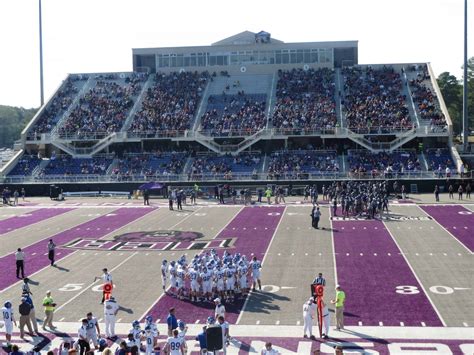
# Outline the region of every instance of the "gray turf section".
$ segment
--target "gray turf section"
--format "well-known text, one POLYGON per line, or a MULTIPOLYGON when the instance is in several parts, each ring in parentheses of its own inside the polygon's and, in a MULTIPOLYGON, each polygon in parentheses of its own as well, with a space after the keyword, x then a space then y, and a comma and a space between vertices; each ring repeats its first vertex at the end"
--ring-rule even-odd
MULTIPOLYGON (((286 209, 265 260, 261 275, 263 285, 272 285, 280 287, 277 292, 265 292, 271 290, 269 286, 262 292, 252 292, 242 314, 239 324, 246 325, 264 324, 273 325, 277 324, 286 325, 296 325, 302 322, 302 307, 310 296, 310 285, 318 272, 322 272, 327 281, 325 297, 327 303, 333 297, 334 283, 334 274, 333 251, 328 208, 322 207, 322 217, 320 226, 326 229, 315 230, 311 226, 311 207, 294 207, 288 206, 286 209), (292 287, 288 289, 281 289, 281 287, 292 287)), ((316 328, 313 329, 316 335, 316 328)))
POLYGON ((23 248, 27 246, 48 238, 81 224, 103 215, 108 214, 116 209, 115 207, 98 209, 90 208, 77 209, 45 220, 34 224, 27 227, 12 231, 1 236, 0 251, 0 257, 12 253, 19 247, 23 248))
MULTIPOLYGON (((189 258, 200 251, 176 251, 158 252, 148 253, 140 252, 134 255, 112 273, 117 286, 114 295, 123 309, 116 318, 124 322, 131 322, 136 319, 140 319, 162 294, 162 288, 160 276, 160 268, 163 260, 177 260, 181 255, 186 253, 189 258)), ((160 209, 160 213, 169 216, 149 225, 155 230, 163 229, 188 230, 201 231, 207 238, 213 238, 235 215, 240 208, 216 208, 203 210, 199 208, 195 211, 199 214, 206 213, 205 217, 191 214, 185 216, 181 213, 160 209)), ((74 302, 69 304, 61 311, 62 316, 66 317, 70 314, 80 314, 88 309, 103 316, 102 306, 94 303, 97 299, 93 291, 88 290, 76 298, 74 302)), ((140 228, 136 223, 131 223, 130 228, 135 229, 140 228)), ((123 253, 122 261, 132 253, 123 253)))
POLYGON ((471 204, 467 205, 468 204, 462 206, 474 212, 474 205, 471 204))
MULTIPOLYGON (((474 325, 474 302, 472 296, 472 291, 474 287, 474 280, 472 273, 474 258, 451 236, 438 224, 434 221, 389 221, 385 224, 398 244, 425 289, 428 296, 434 304, 444 320, 447 326, 464 326, 464 322, 470 326, 474 325), (434 286, 445 286, 451 289, 439 287, 429 290, 434 286), (466 290, 454 290, 455 287, 462 288, 469 288, 466 290)), ((413 217, 428 217, 418 206, 391 206, 391 213, 413 217)))

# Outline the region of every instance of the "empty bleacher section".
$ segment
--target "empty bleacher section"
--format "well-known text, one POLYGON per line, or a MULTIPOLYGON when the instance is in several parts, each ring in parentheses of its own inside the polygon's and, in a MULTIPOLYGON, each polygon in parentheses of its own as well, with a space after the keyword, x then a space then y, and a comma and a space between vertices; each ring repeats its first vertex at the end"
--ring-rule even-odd
POLYGON ((429 169, 433 171, 445 173, 447 167, 453 172, 457 169, 452 156, 451 155, 449 149, 443 148, 432 148, 430 149, 426 149, 425 153, 426 161, 427 159, 429 169))
POLYGON ((62 116, 70 106, 76 96, 84 86, 88 79, 88 75, 69 75, 61 87, 56 93, 52 99, 41 113, 40 116, 28 133, 28 138, 33 139, 38 139, 40 134, 51 132, 54 127, 59 121, 62 116))
POLYGON ((247 94, 242 91, 235 95, 229 95, 225 94, 208 96, 207 111, 201 118, 201 130, 212 136, 222 136, 245 135, 252 134, 266 126, 266 94, 247 94))
POLYGON ((73 158, 67 155, 61 155, 63 156, 52 157, 47 165, 38 172, 38 176, 51 175, 105 175, 108 167, 112 161, 112 157, 102 156, 97 156, 93 158, 73 158))
POLYGON ((259 173, 262 167, 263 161, 261 154, 257 152, 245 152, 236 156, 226 155, 221 156, 213 154, 207 154, 199 155, 193 159, 188 172, 188 180, 201 179, 213 179, 218 178, 228 180, 241 177, 253 178, 259 173))
POLYGON ((151 134, 155 135, 172 131, 177 132, 190 129, 191 125, 204 89, 209 79, 209 74, 206 72, 199 73, 195 72, 170 73, 169 74, 156 73, 153 85, 146 92, 141 107, 135 115, 128 131, 136 135, 143 136, 151 134))
POLYGON ((144 82, 148 76, 142 73, 120 74, 109 73, 111 74, 102 74, 94 76, 94 82, 93 87, 80 98, 78 104, 71 112, 59 128, 59 132, 60 136, 74 137, 79 138, 97 138, 111 133, 120 131, 139 93, 144 82))
POLYGON ((403 92, 402 81, 400 73, 390 66, 386 66, 375 68, 368 66, 344 68, 342 71, 344 82, 344 92, 343 105, 348 126, 350 130, 360 133, 387 133, 387 132, 408 130, 412 128, 413 124, 409 114, 406 98, 402 93, 403 92))
POLYGON ((367 150, 363 150, 349 150, 347 159, 352 176, 356 177, 360 174, 374 177, 382 175, 388 177, 395 173, 397 177, 406 173, 423 171, 422 165, 415 150, 402 150, 391 152, 383 152, 373 153, 367 150))
POLYGON ((271 154, 267 174, 269 179, 304 179, 315 176, 333 176, 340 171, 339 160, 336 151, 328 150, 288 150, 284 151, 278 151, 271 154))
POLYGON ((293 130, 304 131, 318 131, 332 129, 336 126, 337 120, 336 116, 335 85, 334 70, 327 68, 317 70, 311 69, 306 70, 300 69, 295 69, 288 71, 279 70, 276 95, 277 101, 273 110, 272 121, 273 127, 290 132, 293 130))
POLYGON ((447 124, 446 119, 440 108, 439 102, 431 83, 430 76, 426 64, 421 65, 412 65, 407 68, 407 78, 409 78, 409 84, 413 100, 416 106, 416 109, 421 119, 425 121, 424 124, 429 124, 430 130, 431 132, 438 131, 447 131, 447 124))
POLYGON ((153 153, 130 153, 124 154, 123 158, 119 159, 119 163, 111 172, 113 178, 119 181, 138 180, 143 179, 154 179, 167 178, 171 176, 177 176, 183 172, 184 167, 187 157, 187 153, 175 152, 160 152, 158 151, 153 153))
POLYGON ((8 176, 30 176, 32 175, 34 170, 39 166, 42 161, 38 156, 34 155, 27 155, 25 154, 19 159, 17 164, 14 167, 8 174, 8 176))

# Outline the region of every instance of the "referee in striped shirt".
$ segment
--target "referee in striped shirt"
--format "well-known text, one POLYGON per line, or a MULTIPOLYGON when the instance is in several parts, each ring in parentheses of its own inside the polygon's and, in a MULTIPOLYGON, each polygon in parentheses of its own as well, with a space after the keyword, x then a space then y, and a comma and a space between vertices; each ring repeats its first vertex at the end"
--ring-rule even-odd
POLYGON ((319 273, 317 278, 313 281, 313 284, 318 285, 323 285, 321 286, 325 287, 326 281, 324 277, 323 279, 323 274, 321 273, 319 273))

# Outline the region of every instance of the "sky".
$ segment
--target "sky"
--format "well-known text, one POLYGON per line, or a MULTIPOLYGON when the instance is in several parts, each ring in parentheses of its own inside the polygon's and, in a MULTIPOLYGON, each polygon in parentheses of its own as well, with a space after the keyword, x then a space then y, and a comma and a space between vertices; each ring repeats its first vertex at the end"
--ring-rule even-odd
MULTIPOLYGON (((272 37, 287 42, 300 42, 346 40, 359 40, 359 64, 430 62, 436 75, 448 71, 461 79, 463 58, 463 0, 332 0, 288 1, 246 0, 232 1, 202 0, 198 1, 128 0, 42 0, 45 101, 49 98, 69 73, 132 71, 132 48, 150 47, 207 45, 245 30, 256 32, 263 30, 271 33, 272 37)), ((27 108, 40 106, 38 7, 38 0, 0 0, 0 105, 21 106, 27 108)), ((470 0, 468 10, 470 41, 469 57, 474 55, 474 2, 470 0)))

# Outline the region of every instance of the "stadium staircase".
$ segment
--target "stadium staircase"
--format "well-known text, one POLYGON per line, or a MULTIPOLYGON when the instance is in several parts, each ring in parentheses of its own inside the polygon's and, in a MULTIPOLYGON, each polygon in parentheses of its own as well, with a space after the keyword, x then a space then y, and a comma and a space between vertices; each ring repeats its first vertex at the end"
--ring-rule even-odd
POLYGON ((338 121, 339 127, 347 127, 346 123, 345 116, 342 109, 342 98, 344 95, 344 86, 340 68, 336 68, 335 71, 335 92, 336 112, 336 116, 338 121))
POLYGON ((117 157, 115 157, 109 166, 106 171, 106 175, 108 176, 112 175, 113 170, 117 167, 118 167, 119 163, 119 158, 117 157))
POLYGON ((42 159, 41 163, 37 166, 35 168, 32 173, 32 175, 33 177, 38 176, 40 175, 42 171, 46 168, 51 161, 50 159, 42 159))
POLYGON ((422 153, 418 155, 418 157, 421 163, 424 168, 424 170, 428 171, 429 169, 428 163, 424 154, 424 152, 420 152, 422 153))
POLYGON ((271 87, 269 92, 267 96, 268 98, 268 103, 266 113, 267 111, 267 123, 266 127, 267 129, 273 127, 272 121, 272 117, 276 103, 277 100, 276 95, 276 91, 278 79, 277 71, 273 75, 272 80, 271 87))
POLYGON ((122 127, 121 132, 126 132, 130 127, 133 121, 134 117, 136 113, 141 107, 147 91, 153 84, 154 80, 154 76, 150 74, 144 85, 142 89, 136 99, 134 105, 131 110, 129 114, 122 127))

